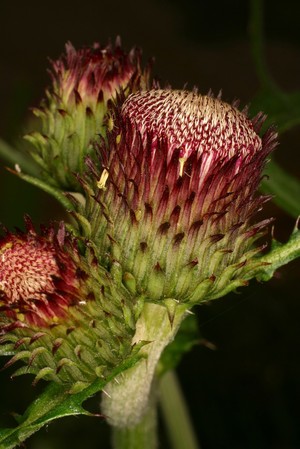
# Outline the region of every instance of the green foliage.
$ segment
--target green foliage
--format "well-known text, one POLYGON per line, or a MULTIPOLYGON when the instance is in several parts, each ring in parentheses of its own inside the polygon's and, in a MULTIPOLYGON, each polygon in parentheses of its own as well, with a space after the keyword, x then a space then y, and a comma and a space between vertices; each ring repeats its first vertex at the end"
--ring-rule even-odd
POLYGON ((98 379, 87 388, 77 393, 71 394, 68 387, 54 382, 50 383, 45 390, 28 408, 22 416, 18 417, 18 425, 14 428, 0 429, 0 449, 12 449, 18 446, 30 436, 44 426, 56 419, 68 416, 83 415, 94 416, 82 407, 82 403, 90 397, 104 388, 106 384, 123 371, 131 367, 140 359, 137 355, 127 360, 124 364, 117 367, 110 376, 104 379, 98 379))
MULTIPOLYGON (((275 124, 279 134, 280 135, 286 132, 295 126, 300 125, 300 91, 289 94, 283 92, 269 81, 269 86, 262 88, 252 102, 251 107, 253 113, 263 110, 267 115, 267 119, 264 126, 266 127, 275 124)), ((261 190, 265 193, 273 195, 272 199, 277 205, 295 218, 299 216, 300 212, 300 180, 290 174, 277 164, 272 157, 272 159, 265 169, 265 177, 261 184, 261 190)))
POLYGON ((296 218, 300 215, 300 181, 295 177, 288 173, 273 160, 270 161, 265 170, 266 177, 262 180, 261 186, 261 190, 265 193, 273 195, 273 201, 281 208, 287 212, 287 213, 296 218))
POLYGON ((271 249, 267 254, 260 258, 260 261, 264 263, 258 270, 257 278, 262 281, 267 281, 271 279, 277 269, 289 263, 295 259, 300 257, 300 230, 298 229, 297 224, 289 239, 285 244, 279 242, 273 239, 271 249))
MULTIPOLYGON (((259 79, 261 86, 260 90, 251 102, 250 112, 254 114, 262 111, 267 114, 267 119, 264 126, 275 125, 280 135, 296 126, 300 126, 300 91, 289 93, 284 92, 279 88, 269 72, 266 62, 264 52, 263 19, 263 0, 250 0, 249 34, 252 53, 257 75, 259 79)), ((266 169, 265 173, 269 179, 264 179, 261 185, 261 190, 266 193, 273 195, 273 201, 290 215, 298 217, 300 213, 300 181, 288 173, 281 167, 279 167, 273 159, 266 169)))

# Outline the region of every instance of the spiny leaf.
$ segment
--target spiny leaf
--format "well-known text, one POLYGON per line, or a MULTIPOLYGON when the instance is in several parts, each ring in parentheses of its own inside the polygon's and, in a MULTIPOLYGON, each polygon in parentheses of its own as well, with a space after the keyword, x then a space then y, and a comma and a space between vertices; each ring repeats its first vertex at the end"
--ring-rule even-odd
POLYGON ((270 251, 266 254, 261 257, 257 258, 257 261, 261 264, 254 267, 252 271, 250 267, 249 274, 248 273, 249 280, 255 276, 258 280, 263 281, 267 281, 272 278, 274 274, 277 269, 300 257, 300 231, 297 226, 298 224, 297 222, 296 226, 289 239, 285 244, 278 242, 274 240, 270 251))
POLYGON ((131 367, 140 359, 140 355, 135 355, 114 370, 110 376, 104 379, 97 379, 91 385, 75 394, 70 394, 70 386, 66 386, 58 383, 50 383, 46 389, 28 408, 23 415, 18 420, 18 427, 12 428, 0 429, 0 449, 12 449, 18 446, 26 439, 45 425, 56 419, 68 416, 81 415, 85 415, 94 416, 82 407, 82 403, 91 396, 103 389, 105 385, 109 382, 116 376, 125 370, 131 367))

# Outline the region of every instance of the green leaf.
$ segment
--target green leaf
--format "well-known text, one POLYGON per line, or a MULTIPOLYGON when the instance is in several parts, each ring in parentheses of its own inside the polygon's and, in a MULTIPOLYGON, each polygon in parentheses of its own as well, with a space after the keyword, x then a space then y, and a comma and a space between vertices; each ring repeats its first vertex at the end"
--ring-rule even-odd
MULTIPOLYGON (((279 133, 285 132, 294 126, 300 124, 300 92, 287 95, 277 89, 273 88, 269 90, 267 89, 260 92, 253 102, 251 108, 252 114, 262 110, 267 113, 268 116, 264 126, 267 127, 275 123, 279 133)), ((299 216, 300 212, 300 180, 291 175, 272 160, 267 166, 264 173, 268 176, 263 179, 260 188, 262 192, 273 195, 273 202, 295 218, 299 216)))
POLYGON ((280 135, 296 126, 300 124, 300 91, 296 91, 291 93, 285 93, 276 86, 269 86, 260 90, 251 102, 250 112, 253 114, 262 111, 267 114, 267 119, 264 125, 265 127, 269 126, 274 123, 280 135))
POLYGON ((125 370, 131 367, 140 359, 140 355, 134 355, 129 359, 113 371, 110 376, 104 379, 98 379, 88 387, 74 394, 70 394, 70 386, 66 386, 56 383, 49 384, 43 393, 29 406, 24 415, 18 418, 18 427, 12 428, 0 429, 0 449, 12 449, 18 446, 30 436, 45 425, 56 419, 68 416, 81 415, 94 416, 82 407, 82 403, 91 396, 100 391, 116 376, 125 370))
MULTIPOLYGON (((277 85, 269 71, 264 53, 263 0, 249 0, 250 9, 249 32, 249 36, 254 65, 261 85, 261 89, 251 103, 250 113, 253 115, 261 111, 267 114, 267 119, 264 125, 265 128, 274 123, 280 135, 281 134, 300 124, 300 91, 289 93, 283 92, 277 85)), ((286 172, 273 161, 266 168, 266 173, 269 177, 269 181, 264 180, 261 185, 261 190, 266 193, 270 193, 274 196, 273 201, 288 213, 295 217, 299 215, 300 211, 300 181, 286 172)))
POLYGON ((264 173, 268 177, 263 179, 260 188, 265 193, 274 195, 273 202, 291 215, 296 218, 300 215, 300 181, 295 177, 288 173, 283 169, 273 160, 268 164, 264 173))
POLYGON ((38 168, 34 161, 26 155, 21 153, 18 149, 16 149, 2 139, 0 137, 0 156, 9 163, 15 166, 16 164, 20 166, 20 168, 29 174, 34 175, 37 173, 38 168))
MULTIPOLYGON (((300 124, 300 92, 296 92, 292 94, 285 94, 276 87, 272 86, 262 90, 254 99, 251 106, 251 113, 253 114, 263 110, 267 115, 267 119, 264 125, 265 129, 272 124, 276 124, 279 134, 287 131, 293 127, 300 124)), ((262 192, 273 195, 273 202, 294 217, 298 217, 300 213, 300 180, 291 175, 272 160, 267 166, 265 172, 267 178, 263 179, 260 188, 262 192)))
POLYGON ((74 207, 73 203, 69 200, 63 191, 50 185, 47 183, 39 179, 29 175, 13 170, 9 169, 10 172, 16 175, 25 181, 37 187, 53 196, 67 211, 71 211, 75 208, 74 207))
POLYGON ((22 417, 18 419, 19 424, 16 428, 0 430, 0 445, 1 449, 7 449, 16 447, 23 441, 38 430, 44 425, 54 419, 65 416, 86 413, 78 404, 75 395, 71 397, 68 393, 68 388, 56 383, 51 383, 46 389, 30 406, 22 417))
POLYGON ((295 228, 290 237, 288 241, 284 244, 279 242, 274 239, 272 242, 271 250, 266 254, 254 260, 253 270, 249 266, 249 271, 247 275, 248 279, 255 277, 260 281, 267 281, 272 278, 274 274, 277 269, 300 257, 300 231, 297 226, 298 222, 295 228))

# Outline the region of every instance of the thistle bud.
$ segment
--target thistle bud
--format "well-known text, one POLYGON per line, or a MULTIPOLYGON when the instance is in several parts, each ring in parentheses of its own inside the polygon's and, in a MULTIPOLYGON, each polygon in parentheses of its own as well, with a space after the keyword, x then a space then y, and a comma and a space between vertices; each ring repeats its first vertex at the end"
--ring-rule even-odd
POLYGON ((10 366, 21 359, 26 365, 17 369, 14 375, 29 373, 35 374, 35 382, 42 378, 64 383, 70 386, 70 390, 77 390, 89 384, 99 377, 106 376, 130 354, 132 349, 131 342, 133 334, 133 302, 127 290, 113 282, 109 274, 99 267, 93 254, 82 258, 74 242, 65 234, 62 226, 57 233, 52 229, 44 230, 41 236, 36 233, 30 221, 27 221, 27 232, 15 234, 8 233, 0 240, 0 286, 1 290, 0 305, 0 354, 13 356, 5 366, 10 366))
POLYGON ((95 209, 102 209, 102 214, 98 213, 97 220, 92 221, 92 232, 98 244, 99 254, 111 253, 118 261, 127 277, 129 273, 134 280, 137 291, 142 292, 152 301, 163 301, 167 298, 174 298, 182 303, 190 305, 222 296, 228 291, 246 283, 247 272, 255 259, 256 249, 253 244, 261 235, 269 220, 254 224, 253 217, 267 198, 256 195, 266 157, 275 146, 275 133, 269 130, 262 138, 258 134, 262 119, 262 114, 251 120, 234 106, 210 96, 202 96, 195 92, 164 90, 159 89, 131 94, 116 115, 116 125, 106 148, 102 149, 101 159, 107 161, 102 173, 93 172, 98 179, 93 208, 87 212, 95 218, 95 209), (101 182, 105 173, 105 186, 101 182))
POLYGON ((94 190, 91 200, 87 202, 85 213, 91 224, 91 232, 103 264, 111 265, 117 261, 122 271, 123 283, 128 283, 137 295, 143 295, 146 301, 137 321, 134 342, 146 340, 151 342, 142 350, 146 359, 126 372, 117 385, 112 383, 105 387, 110 396, 103 396, 102 409, 115 427, 130 427, 136 425, 146 412, 153 378, 161 353, 174 337, 189 308, 196 304, 223 296, 228 292, 247 283, 251 269, 260 263, 255 256, 263 248, 255 245, 256 240, 261 237, 270 219, 254 224, 254 216, 267 198, 256 194, 265 160, 275 144, 275 134, 270 130, 261 138, 258 133, 264 116, 260 115, 251 120, 234 106, 211 96, 203 96, 195 92, 164 90, 158 89, 131 94, 115 113, 115 127, 109 137, 107 146, 102 147, 99 156, 103 163, 102 172, 98 171, 92 162, 88 162, 95 183, 88 180, 87 191, 93 185, 94 190))
POLYGON ((80 191, 81 187, 74 174, 81 174, 84 169, 84 158, 92 152, 94 143, 106 136, 106 129, 114 126, 110 117, 106 116, 108 102, 115 99, 120 92, 125 97, 131 92, 148 87, 148 69, 142 71, 140 64, 141 55, 137 49, 132 49, 130 53, 123 52, 118 38, 114 46, 110 45, 102 47, 98 44, 77 50, 69 43, 66 46, 66 53, 56 61, 52 62, 52 85, 46 92, 46 98, 39 109, 34 109, 34 114, 42 119, 42 131, 33 133, 25 137, 35 146, 30 153, 43 169, 42 176, 50 184, 65 190, 80 191))

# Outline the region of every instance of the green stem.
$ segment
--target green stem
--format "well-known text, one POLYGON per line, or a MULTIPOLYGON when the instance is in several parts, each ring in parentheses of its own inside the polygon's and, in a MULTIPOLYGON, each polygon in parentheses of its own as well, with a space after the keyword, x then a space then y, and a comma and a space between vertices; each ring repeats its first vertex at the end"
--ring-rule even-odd
POLYGON ((14 170, 8 169, 9 171, 30 184, 41 189, 42 190, 51 195, 68 211, 70 211, 74 209, 73 203, 66 197, 65 192, 48 184, 48 183, 41 180, 32 176, 22 173, 23 172, 20 173, 14 170))
POLYGON ((250 0, 250 11, 249 30, 249 34, 252 54, 253 58, 256 68, 257 74, 261 83, 263 87, 271 87, 276 88, 276 85, 269 72, 264 56, 264 49, 263 26, 263 4, 262 0, 250 0))
POLYGON ((22 170, 31 175, 36 175, 37 171, 37 166, 34 161, 14 148, 2 139, 0 137, 0 156, 5 160, 14 166, 17 164, 21 167, 22 170))
POLYGON ((112 427, 112 439, 113 449, 155 449, 158 447, 157 438, 157 407, 156 392, 152 388, 151 398, 150 398, 147 411, 143 418, 136 426, 128 428, 129 427, 124 428, 112 427))
POLYGON ((136 426, 141 420, 148 408, 148 404, 151 397, 157 366, 162 353, 167 346, 174 338, 184 317, 185 319, 187 306, 169 298, 164 300, 161 304, 149 303, 145 303, 136 324, 136 331, 132 341, 132 345, 142 345, 139 353, 142 358, 136 365, 124 372, 114 381, 107 384, 105 390, 107 394, 103 394, 101 406, 102 412, 107 417, 108 423, 117 428, 131 428, 136 426))
POLYGON ((173 449, 201 449, 196 439, 196 436, 193 429, 189 414, 178 380, 174 371, 169 371, 164 374, 160 381, 160 396, 159 394, 160 404, 167 429, 170 441, 173 449))

